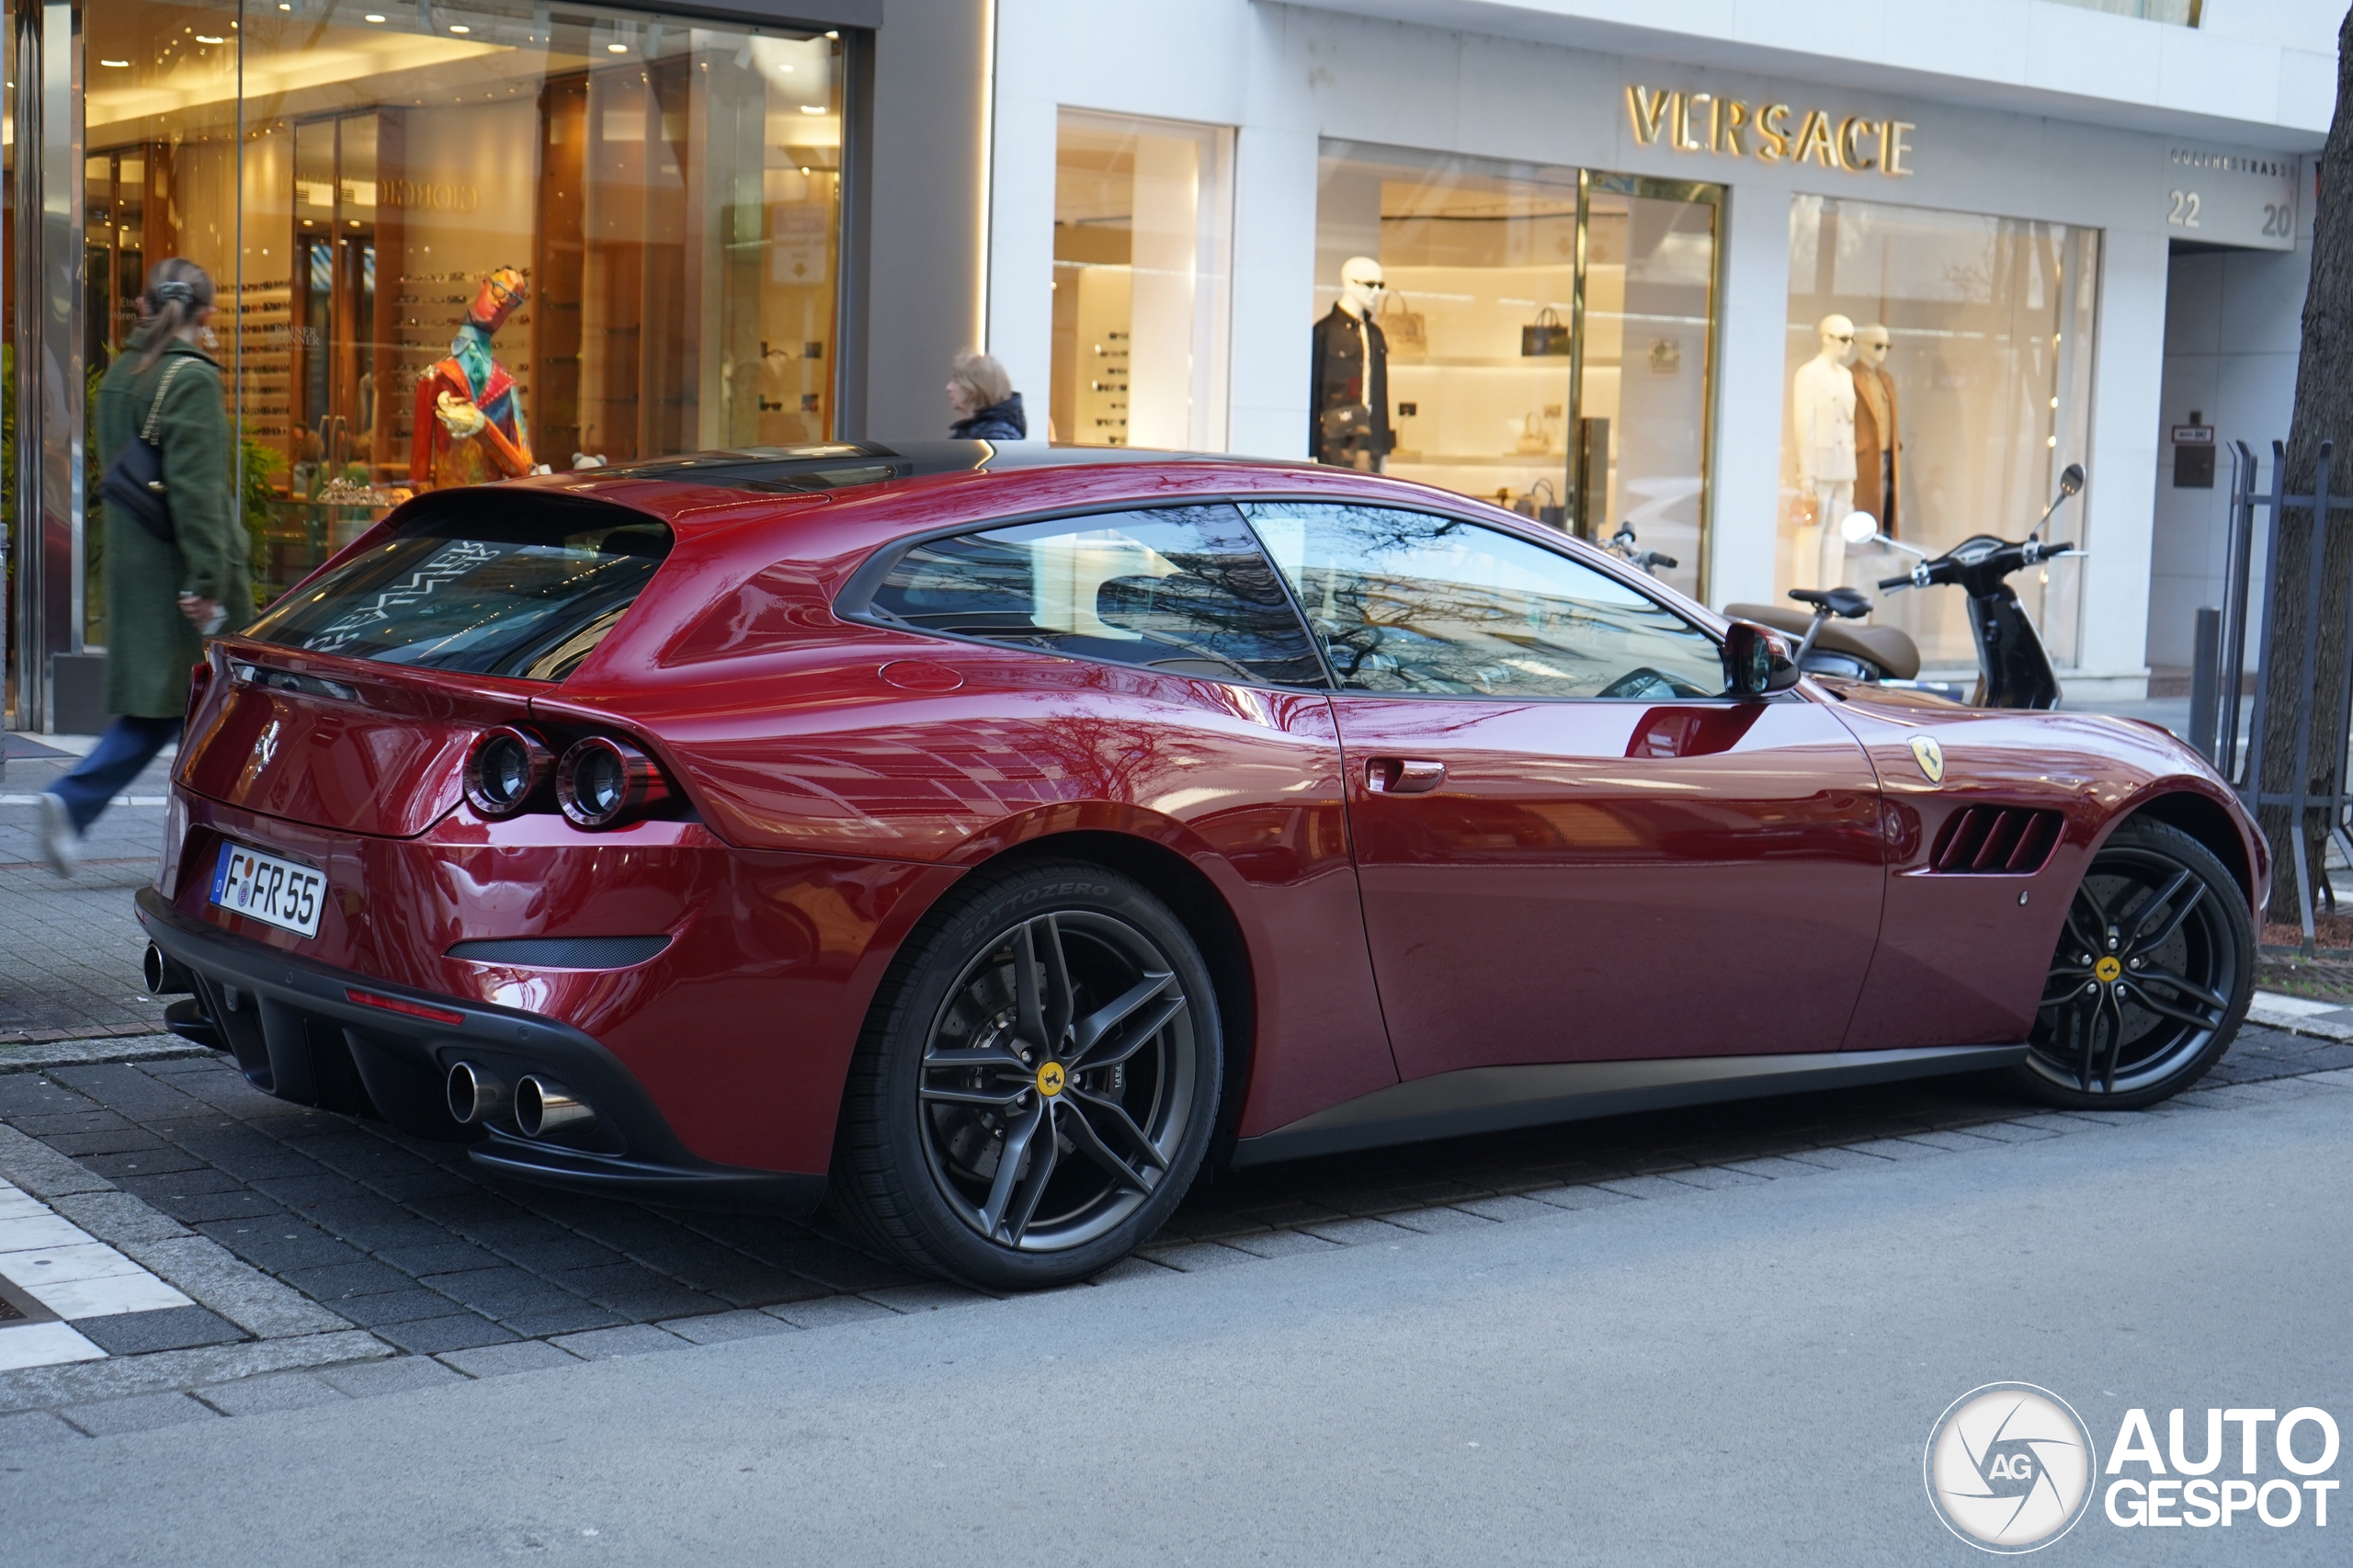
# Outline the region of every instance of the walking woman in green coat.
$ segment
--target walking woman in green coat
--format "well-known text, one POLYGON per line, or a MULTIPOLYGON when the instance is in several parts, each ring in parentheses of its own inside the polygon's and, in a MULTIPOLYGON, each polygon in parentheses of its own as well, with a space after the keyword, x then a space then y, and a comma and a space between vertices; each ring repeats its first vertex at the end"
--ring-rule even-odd
POLYGON ((119 716, 85 760, 43 796, 42 846, 54 871, 71 876, 82 835, 118 794, 180 733, 191 673, 206 636, 242 626, 254 612, 244 533, 233 502, 234 452, 219 367, 200 345, 210 340, 215 295, 213 280, 194 262, 173 257, 157 264, 138 303, 144 324, 103 379, 97 401, 97 434, 105 465, 148 427, 152 413, 174 537, 164 542, 109 502, 105 510, 106 587, 108 630, 103 694, 106 710, 119 716))

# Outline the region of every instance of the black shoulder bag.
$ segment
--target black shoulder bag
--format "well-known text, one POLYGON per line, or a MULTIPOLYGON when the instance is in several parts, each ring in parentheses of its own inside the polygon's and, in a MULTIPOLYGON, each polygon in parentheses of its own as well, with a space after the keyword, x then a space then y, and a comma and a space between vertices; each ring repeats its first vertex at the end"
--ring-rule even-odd
POLYGON ((175 356, 165 369, 142 431, 123 444, 103 476, 101 490, 103 497, 136 521, 159 541, 169 544, 175 541, 175 529, 163 473, 162 453, 155 438, 162 403, 177 370, 188 361, 185 356, 175 356))

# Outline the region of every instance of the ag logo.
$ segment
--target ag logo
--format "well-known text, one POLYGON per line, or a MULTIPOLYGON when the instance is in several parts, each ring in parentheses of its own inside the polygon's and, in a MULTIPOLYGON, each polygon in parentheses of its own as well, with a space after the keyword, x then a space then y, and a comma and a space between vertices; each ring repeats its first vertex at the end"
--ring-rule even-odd
POLYGON ((1940 745, 1935 739, 1924 735, 1912 737, 1910 747, 1920 767, 1931 783, 1940 783, 1944 774, 1944 760, 1940 745))
POLYGON ((2097 1458, 2088 1431, 2066 1402, 2036 1385, 2003 1381, 1974 1389, 1949 1406, 1933 1426, 1924 1456, 1924 1478, 1932 1506, 1944 1524, 1967 1543, 1995 1553, 2014 1554, 2035 1551, 2062 1537, 2082 1517, 2091 1499, 2097 1458))

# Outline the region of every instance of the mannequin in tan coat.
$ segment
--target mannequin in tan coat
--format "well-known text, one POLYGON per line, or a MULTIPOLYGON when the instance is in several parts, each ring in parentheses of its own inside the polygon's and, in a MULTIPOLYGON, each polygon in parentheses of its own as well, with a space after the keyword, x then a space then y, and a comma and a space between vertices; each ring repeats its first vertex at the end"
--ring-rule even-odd
POLYGON ((1891 335, 1885 325, 1875 324, 1861 326, 1856 333, 1856 358, 1850 368, 1855 386, 1855 434, 1856 472, 1853 495, 1854 509, 1871 515, 1888 537, 1900 537, 1897 516, 1900 466, 1897 397, 1893 377, 1884 369, 1892 347, 1891 335))

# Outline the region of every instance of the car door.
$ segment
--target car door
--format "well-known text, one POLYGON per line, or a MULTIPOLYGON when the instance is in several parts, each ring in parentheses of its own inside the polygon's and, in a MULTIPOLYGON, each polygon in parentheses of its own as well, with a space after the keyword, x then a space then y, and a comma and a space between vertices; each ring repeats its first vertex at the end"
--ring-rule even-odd
POLYGON ((1245 506, 1332 662, 1349 816, 1377 985, 1404 1077, 1499 1064, 1839 1050, 1875 944, 1884 878, 1875 778, 1862 747, 1824 706, 1795 691, 1765 701, 1726 699, 1717 642, 1662 601, 1604 572, 1502 530, 1437 514, 1326 504, 1265 503, 1245 506))

